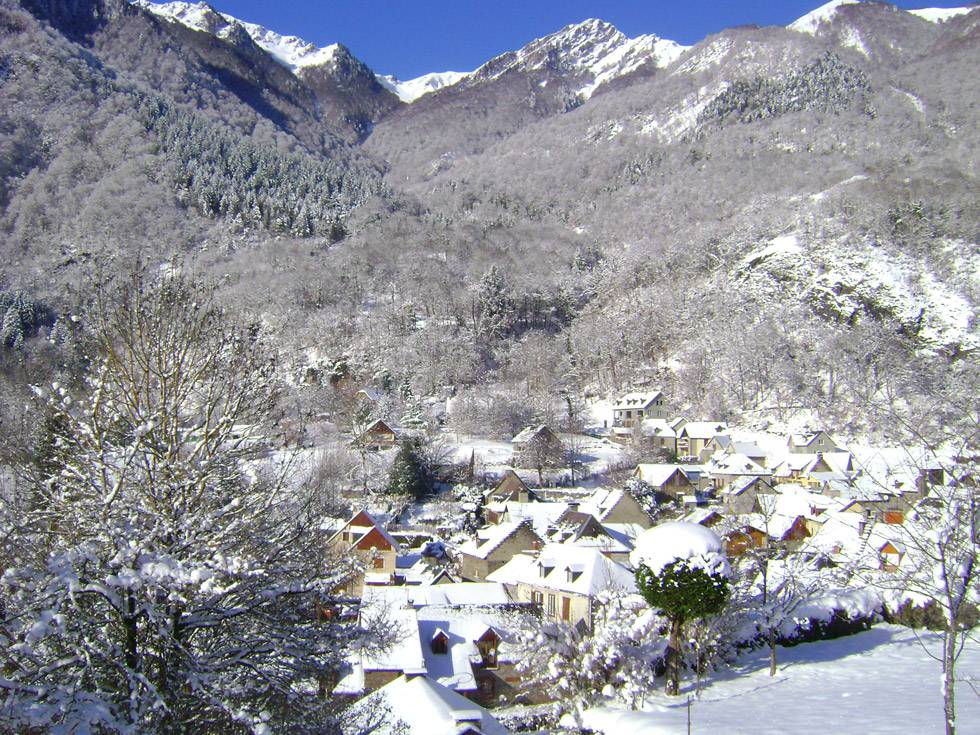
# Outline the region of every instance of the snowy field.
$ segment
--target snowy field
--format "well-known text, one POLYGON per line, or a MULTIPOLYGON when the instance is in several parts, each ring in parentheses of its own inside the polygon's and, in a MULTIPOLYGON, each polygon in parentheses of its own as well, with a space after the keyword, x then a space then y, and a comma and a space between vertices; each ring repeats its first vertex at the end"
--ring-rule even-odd
MULTIPOLYGON (((779 649, 780 669, 775 678, 769 678, 767 651, 749 653, 734 669, 714 675, 691 705, 691 733, 744 733, 754 735, 782 735, 786 733, 819 733, 823 735, 915 735, 943 732, 940 664, 929 658, 911 630, 897 626, 879 625, 871 630, 849 637, 779 649)), ((686 698, 693 693, 694 681, 686 681, 682 695, 673 700, 659 694, 644 712, 622 712, 598 709, 586 713, 585 725, 606 735, 669 735, 687 733, 686 698)), ((980 643, 969 642, 959 661, 957 693, 958 733, 980 733, 980 695, 971 688, 969 681, 980 691, 980 643)), ((938 637, 932 634, 920 634, 931 653, 939 652, 938 637)))

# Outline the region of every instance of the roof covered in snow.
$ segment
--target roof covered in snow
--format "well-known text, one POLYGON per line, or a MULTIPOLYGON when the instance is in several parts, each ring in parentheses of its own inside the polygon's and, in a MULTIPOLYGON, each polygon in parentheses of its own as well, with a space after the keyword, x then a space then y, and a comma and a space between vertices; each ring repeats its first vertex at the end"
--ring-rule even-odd
POLYGON ((510 731, 498 722, 488 710, 450 689, 427 677, 419 676, 408 678, 401 676, 353 705, 352 712, 356 722, 377 735, 458 735, 468 727, 486 735, 506 735, 510 731), (384 722, 372 730, 372 724, 381 716, 384 722))
POLYGON ((608 589, 615 589, 632 591, 635 587, 634 575, 629 569, 607 557, 598 550, 570 544, 552 544, 546 545, 538 554, 517 554, 502 567, 488 575, 489 580, 513 585, 522 583, 563 592, 591 596, 608 589))

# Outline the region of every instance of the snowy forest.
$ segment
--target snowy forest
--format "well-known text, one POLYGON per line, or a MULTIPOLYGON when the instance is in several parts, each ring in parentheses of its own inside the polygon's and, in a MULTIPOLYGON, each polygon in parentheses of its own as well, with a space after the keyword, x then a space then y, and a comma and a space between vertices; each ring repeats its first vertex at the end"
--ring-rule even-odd
POLYGON ((577 23, 419 92, 372 71, 342 46, 320 49, 198 4, 86 0, 0 0, 0 734, 29 733, 533 733, 814 732, 820 710, 825 732, 967 732, 980 717, 980 497, 979 228, 976 174, 979 14, 975 7, 907 12, 886 3, 833 1, 789 26, 729 28, 688 47, 651 36, 630 39, 602 20, 577 23))

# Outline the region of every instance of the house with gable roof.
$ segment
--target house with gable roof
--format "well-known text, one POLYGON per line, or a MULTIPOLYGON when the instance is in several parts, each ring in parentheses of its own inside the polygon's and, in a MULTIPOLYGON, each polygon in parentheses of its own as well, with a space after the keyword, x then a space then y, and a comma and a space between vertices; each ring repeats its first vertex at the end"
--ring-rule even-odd
POLYGON ((635 591, 635 580, 633 572, 623 565, 614 561, 596 549, 567 544, 548 544, 540 552, 519 554, 489 576, 489 580, 503 583, 516 601, 532 603, 540 608, 544 618, 591 630, 593 622, 593 611, 597 594, 609 590, 635 591))
POLYGON ((348 580, 343 587, 344 592, 353 596, 360 596, 366 584, 391 584, 397 569, 397 557, 401 550, 397 541, 364 509, 357 513, 330 536, 326 543, 328 552, 340 555, 354 554, 365 567, 364 571, 348 580))
POLYGON ((724 422, 691 421, 681 426, 677 434, 677 455, 684 457, 698 457, 707 444, 716 437, 728 433, 728 425, 724 422))
POLYGON ((484 504, 496 502, 518 502, 525 503, 538 501, 539 497, 514 470, 509 468, 505 471, 498 484, 484 494, 484 504))
POLYGON ((638 500, 626 489, 617 489, 599 488, 580 504, 578 510, 595 516, 603 525, 614 524, 632 524, 648 528, 654 525, 649 515, 640 504, 638 500))
POLYGON ((626 564, 633 549, 632 540, 624 534, 602 524, 593 515, 569 508, 557 519, 548 537, 549 542, 574 545, 586 548, 594 548, 615 561, 626 564))
POLYGON ((619 427, 629 429, 639 425, 646 419, 667 419, 667 414, 664 402, 664 394, 659 390, 644 392, 634 392, 628 393, 619 398, 613 407, 613 427, 619 427))
POLYGON ((758 502, 759 495, 773 495, 777 492, 769 479, 762 476, 747 475, 737 478, 724 487, 719 493, 726 514, 733 515, 742 515, 759 511, 758 502))
POLYGON ((494 717, 487 709, 427 676, 406 674, 401 676, 356 702, 350 710, 351 721, 360 731, 383 735, 506 735, 511 732, 494 717))
POLYGON ((382 419, 376 419, 370 424, 353 440, 352 445, 370 450, 380 450, 387 449, 397 446, 399 439, 399 433, 382 419))
POLYGON ((491 573, 502 566, 516 554, 541 548, 544 544, 543 539, 536 533, 530 520, 503 523, 486 527, 477 531, 477 538, 469 541, 459 547, 460 573, 465 581, 479 581, 487 579, 491 573))
POLYGON ((685 495, 693 494, 697 488, 690 480, 681 465, 671 464, 658 464, 642 463, 637 465, 633 475, 637 479, 652 487, 657 492, 677 499, 685 495))
POLYGON ((810 432, 791 434, 788 438, 787 443, 789 452, 795 454, 810 454, 836 452, 844 451, 832 438, 826 431, 818 430, 810 432))

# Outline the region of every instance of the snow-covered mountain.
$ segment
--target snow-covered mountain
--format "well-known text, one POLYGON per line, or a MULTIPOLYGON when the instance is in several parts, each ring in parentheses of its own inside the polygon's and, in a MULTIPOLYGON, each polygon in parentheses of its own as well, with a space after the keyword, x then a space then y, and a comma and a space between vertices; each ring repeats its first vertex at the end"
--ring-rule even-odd
POLYGON ((205 2, 192 3, 183 1, 156 3, 145 0, 134 0, 133 4, 170 21, 179 23, 192 29, 209 33, 224 39, 232 33, 236 26, 243 28, 256 44, 285 66, 295 72, 303 68, 322 65, 334 60, 339 44, 332 44, 321 48, 295 36, 284 36, 254 23, 249 23, 220 12, 205 2))
MULTIPOLYGON (((832 22, 840 7, 859 4, 863 0, 831 0, 825 4, 804 15, 789 25, 788 28, 795 31, 813 35, 817 33, 821 25, 832 22)), ((931 8, 913 9, 904 11, 934 23, 943 22, 951 18, 968 13, 976 6, 955 8, 931 8)))
POLYGON ((473 81, 486 81, 496 79, 512 71, 530 71, 546 69, 580 77, 583 83, 577 93, 588 99, 597 87, 635 71, 648 64, 658 68, 667 66, 681 55, 687 48, 673 41, 660 38, 652 34, 630 38, 608 23, 598 19, 590 19, 583 22, 566 26, 557 32, 531 42, 519 50, 508 52, 494 58, 475 71, 472 76, 473 81))
POLYGON ((378 80, 383 86, 397 95, 402 102, 411 103, 424 95, 455 84, 471 75, 471 72, 446 71, 430 73, 403 82, 392 75, 377 75, 378 80))

